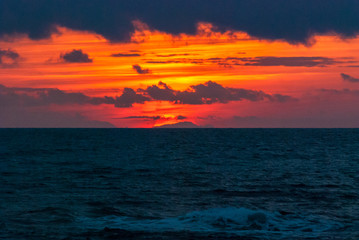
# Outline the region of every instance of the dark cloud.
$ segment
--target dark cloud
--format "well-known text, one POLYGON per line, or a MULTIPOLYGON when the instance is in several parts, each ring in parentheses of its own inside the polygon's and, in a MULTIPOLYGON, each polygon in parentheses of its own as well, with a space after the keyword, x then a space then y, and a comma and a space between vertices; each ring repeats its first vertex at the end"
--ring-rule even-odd
POLYGON ((2 85, 1 84, 0 91, 0 106, 43 106, 53 104, 57 104, 61 105, 66 104, 83 104, 88 103, 91 98, 81 93, 67 93, 58 89, 47 89, 25 88, 8 88, 2 85))
POLYGON ((146 90, 139 89, 139 91, 148 95, 153 99, 155 99, 161 101, 176 101, 176 91, 174 90, 166 84, 162 82, 159 82, 158 85, 156 85, 148 86, 146 90))
POLYGON ((64 105, 65 104, 91 104, 90 102, 92 98, 80 93, 67 93, 57 89, 35 88, 10 88, 0 85, 0 128, 8 128, 12 127, 31 128, 35 127, 48 128, 107 128, 115 126, 107 122, 90 120, 78 113, 54 112, 49 110, 48 106, 52 104, 64 105))
POLYGON ((178 120, 183 120, 188 118, 185 116, 179 115, 175 118, 178 120))
POLYGON ((201 21, 214 23, 220 30, 237 30, 244 31, 257 38, 273 40, 282 39, 292 43, 299 43, 311 44, 310 37, 316 34, 322 34, 335 32, 344 37, 353 37, 359 32, 359 2, 355 0, 277 0, 273 1, 267 0, 181 0, 133 0, 129 1, 121 0, 117 1, 109 0, 56 0, 52 1, 44 0, 1 0, 0 5, 0 35, 5 36, 10 34, 23 33, 28 34, 31 39, 38 39, 49 37, 56 29, 55 24, 75 29, 91 31, 102 35, 112 41, 123 41, 129 39, 130 34, 134 29, 132 20, 140 20, 146 23, 152 28, 173 34, 185 33, 192 34, 196 32, 196 23, 201 21))
POLYGON ((170 57, 179 56, 183 56, 194 55, 192 54, 184 53, 186 54, 170 54, 160 55, 156 55, 156 57, 170 57))
POLYGON ((135 103, 143 104, 146 101, 150 101, 150 98, 147 97, 137 93, 133 89, 129 88, 125 88, 121 96, 116 98, 115 105, 115 107, 125 108, 130 107, 135 103))
POLYGON ((20 60, 20 55, 16 52, 10 49, 6 50, 4 50, 0 49, 0 67, 11 67, 17 65, 19 58, 20 60))
POLYGON ((76 49, 71 50, 73 51, 63 54, 60 55, 60 59, 68 63, 89 63, 93 62, 93 59, 90 59, 88 55, 89 54, 83 53, 81 49, 76 50, 76 49))
POLYGON ((114 107, 124 108, 131 107, 133 104, 138 103, 142 104, 146 101, 151 99, 147 97, 136 93, 133 89, 129 88, 124 89, 121 96, 117 97, 110 97, 106 96, 102 97, 90 97, 82 93, 78 92, 73 93, 69 92, 65 92, 61 90, 48 88, 49 89, 35 88, 10 88, 0 85, 0 106, 25 106, 29 107, 34 106, 47 106, 52 104, 61 105, 79 104, 80 105, 89 104, 93 105, 108 104, 116 106, 114 107))
POLYGON ((178 91, 173 89, 164 83, 159 81, 159 84, 150 86, 145 89, 139 89, 138 91, 145 95, 148 95, 151 99, 159 101, 167 101, 174 102, 178 104, 186 104, 199 105, 204 104, 223 103, 227 103, 231 101, 239 101, 244 100, 255 101, 268 100, 274 102, 283 102, 294 101, 295 99, 291 97, 286 95, 276 94, 271 95, 260 91, 237 88, 231 88, 225 87, 215 82, 210 81, 205 83, 191 86, 188 90, 182 91, 178 91))
POLYGON ((204 84, 192 85, 190 90, 179 92, 177 94, 177 98, 176 102, 184 104, 205 104, 222 103, 226 103, 232 101, 239 101, 244 100, 255 101, 270 100, 268 101, 279 102, 291 101, 295 100, 292 97, 278 94, 274 95, 267 94, 262 91, 251 90, 247 89, 222 87, 224 86, 214 82, 210 81, 204 84))
POLYGON ((150 120, 158 120, 162 118, 161 116, 127 116, 129 117, 124 117, 119 119, 135 119, 150 120))
POLYGON ((175 60, 146 60, 146 63, 157 64, 163 64, 178 63, 188 63, 191 61, 188 59, 177 59, 175 60))
MULTIPOLYGON (((189 58, 173 58, 169 60, 165 59, 155 60, 157 59, 145 59, 146 63, 159 64, 166 64, 179 63, 183 63, 200 64, 209 63, 213 63, 213 61, 209 59, 190 58, 189 58)), ((220 59, 219 57, 218 59, 220 59)), ((216 61, 215 63, 217 63, 216 61)))
POLYGON ((132 68, 139 74, 149 74, 150 72, 150 70, 148 69, 144 69, 139 65, 135 64, 137 65, 133 65, 132 68))
POLYGON ((330 65, 332 65, 338 62, 331 58, 321 57, 276 57, 268 56, 270 57, 266 57, 244 58, 238 58, 247 66, 277 66, 298 67, 324 67, 330 65))
POLYGON ((266 99, 267 97, 270 101, 275 102, 279 102, 283 103, 293 101, 294 101, 297 100, 292 97, 287 95, 277 94, 271 94, 273 95, 266 94, 266 99))
MULTIPOLYGON (((117 97, 91 97, 79 92, 67 92, 54 88, 10 88, 0 85, 0 106, 25 106, 29 107, 38 106, 47 106, 52 104, 61 105, 69 105, 74 104, 83 105, 88 104, 93 105, 108 104, 120 108, 128 108, 133 106, 133 104, 143 104, 148 101, 168 101, 177 104, 187 104, 196 105, 220 103, 227 103, 231 101, 240 101, 244 100, 253 101, 259 101, 266 100, 272 102, 286 102, 295 101, 296 99, 290 96, 278 94, 269 94, 261 91, 245 89, 224 87, 217 83, 210 81, 203 84, 194 85, 184 91, 175 90, 161 81, 158 85, 149 86, 145 89, 139 89, 135 90, 131 88, 124 88, 121 95, 117 97)), ((185 116, 177 116, 177 119, 185 119, 185 116)))
POLYGON ((345 81, 346 81, 354 83, 358 83, 359 81, 359 79, 357 78, 355 78, 349 75, 342 73, 340 74, 344 82, 345 81))
POLYGON ((226 67, 239 66, 274 66, 297 67, 328 67, 326 66, 342 63, 356 63, 352 60, 347 60, 332 58, 314 56, 316 57, 285 57, 263 56, 258 57, 248 58, 238 57, 234 57, 218 58, 220 57, 204 59, 186 58, 175 58, 170 60, 162 59, 158 60, 148 59, 147 58, 146 63, 164 64, 177 63, 182 63, 205 64, 215 64, 226 67))
POLYGON ((357 96, 355 97, 359 96, 359 90, 341 89, 343 90, 331 89, 319 89, 318 91, 321 93, 333 95, 346 95, 357 96))
POLYGON ((115 53, 110 55, 113 57, 136 57, 141 56, 141 54, 135 53, 115 53))
POLYGON ((165 120, 173 119, 182 120, 187 119, 187 117, 179 115, 174 118, 172 117, 167 117, 156 115, 158 116, 130 116, 119 118, 115 118, 118 119, 134 119, 149 120, 154 121, 162 119, 165 120))

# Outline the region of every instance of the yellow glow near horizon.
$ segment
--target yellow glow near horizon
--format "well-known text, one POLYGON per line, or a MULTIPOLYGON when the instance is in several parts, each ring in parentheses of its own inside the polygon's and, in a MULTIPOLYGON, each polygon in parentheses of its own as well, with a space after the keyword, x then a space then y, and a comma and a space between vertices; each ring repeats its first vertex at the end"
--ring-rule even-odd
MULTIPOLYGON (((199 23, 197 34, 193 35, 182 34, 175 36, 158 31, 150 30, 146 24, 135 22, 136 30, 132 36, 132 41, 127 43, 118 43, 110 42, 100 35, 91 32, 77 31, 62 27, 58 27, 58 33, 47 39, 37 41, 31 40, 25 36, 20 36, 14 41, 4 41, 0 42, 2 49, 11 49, 19 53, 21 57, 16 66, 1 69, 0 76, 0 84, 12 87, 37 87, 41 88, 54 87, 68 91, 82 91, 94 96, 100 96, 104 94, 110 96, 119 96, 123 87, 138 88, 144 88, 162 81, 177 90, 184 90, 191 86, 209 81, 214 81, 226 87, 244 88, 260 90, 270 93, 278 93, 287 94, 298 97, 308 90, 323 88, 342 88, 342 82, 338 80, 340 72, 356 75, 357 69, 356 57, 359 53, 359 38, 344 41, 333 35, 327 36, 316 36, 314 46, 292 45, 283 41, 268 41, 253 39, 245 33, 237 32, 216 32, 214 27, 208 23, 199 23), (279 66, 247 66, 243 64, 236 65, 226 58, 232 58, 239 63, 241 58, 255 58, 257 57, 320 57, 333 59, 333 63, 325 67, 316 66, 312 67, 296 66, 291 67, 279 66), (93 63, 65 63, 59 56, 74 49, 80 49, 92 59, 93 63), (150 74, 139 74, 131 67, 136 64, 150 70, 150 74), (111 55, 121 53, 123 57, 115 57, 111 55)), ((131 115, 144 114, 156 115, 160 110, 153 106, 160 105, 165 108, 177 110, 164 112, 161 116, 170 116, 168 122, 176 121, 175 116, 186 113, 195 122, 195 116, 202 112, 195 106, 180 106, 163 102, 139 105, 131 109, 131 115)), ((127 108, 119 114, 117 109, 113 109, 112 117, 122 117, 130 112, 127 108)), ((201 107, 203 114, 209 114, 209 109, 221 111, 215 106, 206 105, 201 107)), ((164 121, 158 121, 157 125, 164 121)))

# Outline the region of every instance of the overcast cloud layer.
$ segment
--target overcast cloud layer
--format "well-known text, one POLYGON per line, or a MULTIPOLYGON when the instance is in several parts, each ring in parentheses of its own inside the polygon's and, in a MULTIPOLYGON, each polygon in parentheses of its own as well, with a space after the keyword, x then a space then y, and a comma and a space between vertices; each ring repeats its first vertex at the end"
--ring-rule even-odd
POLYGON ((56 31, 55 24, 75 29, 92 31, 100 34, 113 41, 119 41, 128 40, 133 29, 132 20, 139 20, 148 24, 151 28, 174 34, 183 33, 195 34, 197 22, 209 22, 219 27, 220 30, 235 30, 244 31, 253 36, 264 39, 283 39, 292 43, 309 43, 309 39, 313 34, 335 32, 343 36, 348 37, 356 35, 359 29, 359 1, 353 0, 253 0, 169 0, 87 0, 30 0, 1 0, 0 5, 0 36, 18 33, 24 33, 35 39, 48 38, 52 32, 56 31))

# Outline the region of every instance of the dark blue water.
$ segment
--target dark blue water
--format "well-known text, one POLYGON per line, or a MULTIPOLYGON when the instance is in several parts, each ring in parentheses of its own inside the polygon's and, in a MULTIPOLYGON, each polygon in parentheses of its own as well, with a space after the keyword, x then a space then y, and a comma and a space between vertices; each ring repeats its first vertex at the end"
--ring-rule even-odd
POLYGON ((0 134, 0 239, 200 239, 359 239, 359 130, 347 129, 151 129, 1 129, 0 134))

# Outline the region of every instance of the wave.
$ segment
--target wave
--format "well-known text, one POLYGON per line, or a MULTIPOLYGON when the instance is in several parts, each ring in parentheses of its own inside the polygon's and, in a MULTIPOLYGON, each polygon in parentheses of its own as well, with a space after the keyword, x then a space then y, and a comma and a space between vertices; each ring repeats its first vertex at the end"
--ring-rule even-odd
POLYGON ((307 236, 314 237, 321 236, 326 233, 335 232, 342 228, 342 225, 334 221, 312 216, 302 216, 292 213, 284 212, 270 212, 262 210, 255 210, 244 208, 225 207, 227 208, 215 208, 199 211, 190 212, 182 216, 160 219, 153 219, 143 220, 122 216, 109 216, 101 218, 83 218, 78 220, 84 225, 91 229, 101 229, 105 228, 116 229, 120 229, 128 231, 137 231, 154 233, 163 232, 181 232, 185 231, 207 233, 229 233, 244 236, 257 235, 263 235, 292 236, 307 236))

